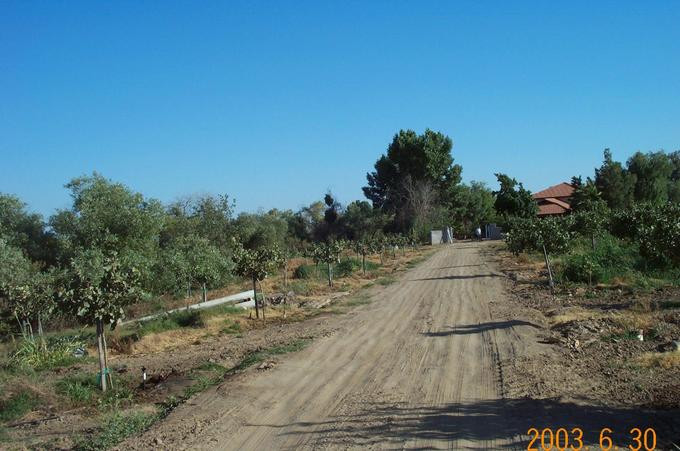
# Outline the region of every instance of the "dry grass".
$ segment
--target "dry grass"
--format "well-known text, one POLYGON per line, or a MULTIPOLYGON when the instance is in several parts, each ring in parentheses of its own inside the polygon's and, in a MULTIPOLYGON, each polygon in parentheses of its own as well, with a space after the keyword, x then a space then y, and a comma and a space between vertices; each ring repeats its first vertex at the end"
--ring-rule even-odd
POLYGON ((657 323, 653 315, 649 313, 642 313, 631 311, 625 311, 618 315, 611 315, 611 319, 615 326, 616 326, 622 331, 626 331, 649 330, 657 323))
POLYGON ((665 369, 680 368, 680 352, 669 352, 663 353, 649 352, 651 353, 646 353, 638 357, 638 363, 642 366, 648 368, 663 368, 665 369))
POLYGON ((566 323, 573 321, 577 321, 597 319, 607 316, 607 315, 599 311, 588 310, 580 307, 570 307, 563 310, 558 314, 551 317, 550 318, 551 325, 554 325, 566 323))

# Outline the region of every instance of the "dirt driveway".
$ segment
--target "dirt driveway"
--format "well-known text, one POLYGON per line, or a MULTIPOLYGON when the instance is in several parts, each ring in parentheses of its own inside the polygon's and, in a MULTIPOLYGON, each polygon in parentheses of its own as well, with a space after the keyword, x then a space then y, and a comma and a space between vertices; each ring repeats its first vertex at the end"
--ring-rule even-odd
MULTIPOLYGON (((301 352, 284 357, 272 370, 249 370, 201 394, 180 407, 144 435, 127 441, 120 449, 231 449, 235 450, 404 448, 409 449, 527 449, 527 428, 583 428, 585 442, 597 443, 601 427, 613 428, 616 444, 617 432, 650 425, 637 423, 650 418, 640 412, 590 406, 571 400, 504 399, 502 362, 546 351, 549 345, 539 344, 538 326, 519 318, 492 317, 490 306, 503 304, 505 278, 491 263, 488 244, 461 243, 443 249, 373 298, 373 302, 335 319, 338 328, 332 335, 318 339, 301 352)), ((621 434, 621 445, 626 446, 626 438, 621 434)))

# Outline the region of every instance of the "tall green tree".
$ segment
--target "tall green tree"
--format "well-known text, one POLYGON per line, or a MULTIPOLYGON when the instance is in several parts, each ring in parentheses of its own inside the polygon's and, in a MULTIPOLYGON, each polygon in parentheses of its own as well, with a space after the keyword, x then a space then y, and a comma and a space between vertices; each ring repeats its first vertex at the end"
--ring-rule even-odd
POLYGON ((613 160, 611 151, 608 148, 604 150, 604 160, 600 168, 595 168, 595 184, 598 190, 609 207, 614 210, 626 208, 633 204, 634 197, 634 193, 636 182, 636 177, 628 172, 621 163, 613 160))
POLYGON ((65 186, 71 191, 73 205, 71 209, 60 211, 51 218, 50 222, 59 244, 62 262, 66 263, 81 250, 98 249, 106 255, 115 253, 118 259, 122 259, 134 265, 146 285, 151 281, 151 268, 156 258, 160 231, 165 217, 162 205, 158 201, 144 198, 142 194, 133 191, 121 183, 113 182, 94 172, 94 175, 75 178, 65 186))
POLYGON ((451 152, 453 144, 452 139, 441 133, 427 129, 421 136, 412 130, 401 130, 395 135, 386 152, 375 163, 375 170, 367 174, 367 185, 363 189, 365 195, 372 203, 374 207, 389 212, 395 212, 398 227, 406 231, 411 225, 409 219, 403 212, 409 184, 413 187, 430 186, 436 198, 443 199, 460 183, 462 169, 460 165, 455 164, 451 152))
POLYGON ((390 216, 384 212, 378 209, 374 209, 370 203, 366 201, 355 201, 347 205, 342 220, 343 235, 348 239, 353 240, 361 240, 365 238, 372 237, 381 232, 390 220, 390 216))
POLYGON ((494 207, 495 201, 495 197, 492 191, 482 182, 472 181, 469 185, 461 184, 456 191, 452 204, 451 213, 453 222, 458 230, 467 232, 471 232, 475 228, 483 224, 493 222, 496 218, 496 212, 494 207))
POLYGON ((676 203, 680 203, 680 150, 668 154, 673 169, 671 174, 669 183, 668 192, 669 201, 676 203))
POLYGON ((33 261, 48 265, 55 264, 56 248, 53 235, 46 228, 42 216, 38 214, 27 212, 26 204, 17 197, 12 195, 0 193, 0 237, 4 237, 10 244, 19 248, 33 261))
POLYGON ((537 214, 538 208, 536 203, 532 196, 531 192, 523 187, 522 183, 518 183, 517 180, 505 174, 499 173, 495 174, 500 185, 499 190, 492 193, 495 197, 494 208, 499 215, 507 217, 512 217, 531 218, 537 214))
POLYGON ((669 182, 674 169, 670 158, 663 152, 651 152, 647 153, 637 152, 627 160, 627 171, 635 177, 634 198, 636 202, 645 202, 655 204, 661 204, 667 202, 669 197, 668 194, 669 182))

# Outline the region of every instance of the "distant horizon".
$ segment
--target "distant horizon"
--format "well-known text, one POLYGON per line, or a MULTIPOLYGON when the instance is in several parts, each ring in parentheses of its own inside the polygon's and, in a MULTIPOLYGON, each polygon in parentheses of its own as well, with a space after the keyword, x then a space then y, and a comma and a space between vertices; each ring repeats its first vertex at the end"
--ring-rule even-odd
POLYGON ((366 174, 400 128, 439 130, 454 139, 453 157, 463 168, 463 182, 480 181, 496 189, 495 172, 507 173, 535 192, 578 175, 589 176, 601 163, 604 148, 611 148, 615 159, 624 163, 635 151, 680 150, 680 3, 622 1, 615 4, 522 2, 460 3, 357 2, 333 3, 230 2, 225 4, 109 4, 75 1, 62 4, 25 1, 0 4, 0 157, 0 192, 14 194, 45 217, 71 205, 65 185, 71 178, 96 172, 164 203, 195 193, 227 194, 236 201, 237 212, 299 208, 319 199, 330 189, 344 205, 363 198, 366 174))
MULTIPOLYGON (((148 195, 142 190, 136 188, 133 184, 110 177, 101 171, 94 170, 87 173, 74 175, 63 182, 61 186, 66 203, 59 207, 44 212, 33 209, 31 203, 17 193, 6 191, 0 191, 0 193, 15 195, 27 204, 27 211, 41 214, 46 220, 60 209, 68 209, 72 206, 69 192, 65 186, 72 178, 91 175, 95 172, 114 182, 122 183, 134 191, 142 194, 147 199, 154 199, 159 201, 165 206, 184 197, 211 195, 228 195, 229 199, 235 203, 234 214, 265 212, 273 209, 297 211, 317 201, 322 202, 324 194, 329 190, 321 190, 317 197, 307 202, 292 206, 280 206, 276 205, 266 206, 260 206, 253 209, 246 209, 240 208, 237 194, 229 192, 211 192, 204 190, 198 190, 193 192, 181 193, 170 199, 163 199, 148 195)), ((540 187, 532 187, 524 181, 519 179, 512 174, 508 174, 524 185, 530 192, 535 193, 561 183, 570 183, 573 176, 581 176, 585 179, 594 175, 594 169, 600 165, 592 167, 590 172, 574 174, 561 180, 557 180, 540 187)), ((461 183, 468 184, 472 182, 483 182, 489 188, 495 191, 498 186, 495 176, 491 175, 493 180, 489 181, 481 180, 465 180, 465 169, 463 165, 463 179, 461 183)), ((369 201, 362 193, 358 198, 344 199, 334 191, 330 190, 335 195, 344 208, 350 203, 356 201, 369 201)), ((612 150, 614 160, 619 161, 624 164, 637 150, 632 152, 625 159, 617 158, 616 153, 612 150)), ((658 151, 673 152, 665 149, 640 152, 654 152, 658 151)), ((360 190, 365 184, 361 184, 360 190)), ((460 164, 458 160, 453 161, 460 164)))

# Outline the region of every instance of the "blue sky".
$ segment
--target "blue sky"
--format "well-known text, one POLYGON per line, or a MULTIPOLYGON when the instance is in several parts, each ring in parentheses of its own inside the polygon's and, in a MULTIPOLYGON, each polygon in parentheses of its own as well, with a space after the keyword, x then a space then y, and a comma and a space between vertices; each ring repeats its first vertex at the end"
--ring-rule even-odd
POLYGON ((239 210, 299 207, 321 197, 330 188, 344 204, 361 197, 366 173, 400 128, 440 130, 454 139, 453 158, 463 166, 464 181, 481 180, 495 187, 493 172, 507 172, 535 191, 578 174, 590 175, 608 146, 621 161, 637 150, 680 150, 680 2, 623 2, 401 2, 391 1, 323 2, 57 2, 1 1, 0 16, 0 191, 18 194, 32 209, 47 215, 71 203, 64 185, 70 178, 95 170, 163 202, 190 193, 227 193, 236 199, 239 210))

